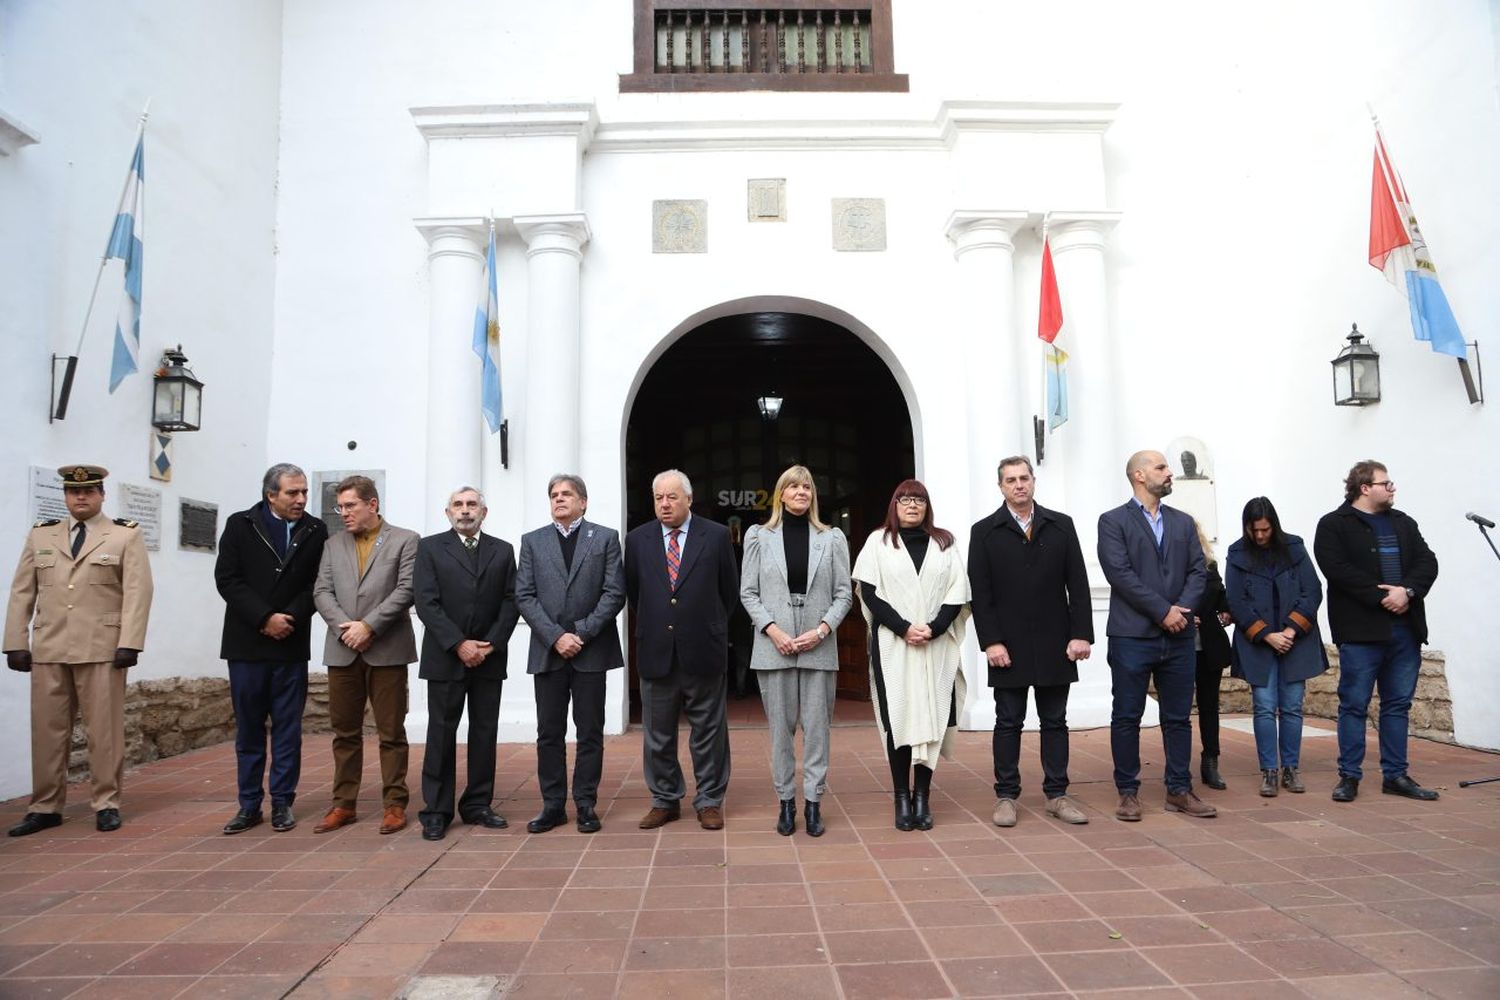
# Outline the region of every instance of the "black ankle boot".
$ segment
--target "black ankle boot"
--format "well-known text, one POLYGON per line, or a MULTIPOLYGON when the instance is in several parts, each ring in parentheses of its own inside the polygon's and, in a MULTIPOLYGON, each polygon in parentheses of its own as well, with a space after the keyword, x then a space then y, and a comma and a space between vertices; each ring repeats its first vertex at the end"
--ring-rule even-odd
POLYGON ((820 803, 808 800, 804 805, 805 826, 808 836, 819 837, 823 835, 825 828, 820 815, 820 803))
POLYGON ((1204 753, 1201 757, 1200 775, 1203 785, 1216 790, 1225 790, 1227 786, 1220 774, 1218 763, 1219 758, 1217 754, 1211 755, 1204 753))
POLYGON ((783 836, 790 836, 796 829, 796 799, 780 800, 780 810, 778 820, 775 828, 777 833, 783 836))
POLYGON ((914 769, 913 818, 915 828, 926 831, 933 829, 934 821, 930 807, 930 787, 933 771, 922 765, 916 765, 914 769))
POLYGON ((913 812, 913 804, 910 792, 906 790, 897 790, 894 795, 895 817, 894 825, 897 830, 904 831, 911 831, 916 827, 913 812))

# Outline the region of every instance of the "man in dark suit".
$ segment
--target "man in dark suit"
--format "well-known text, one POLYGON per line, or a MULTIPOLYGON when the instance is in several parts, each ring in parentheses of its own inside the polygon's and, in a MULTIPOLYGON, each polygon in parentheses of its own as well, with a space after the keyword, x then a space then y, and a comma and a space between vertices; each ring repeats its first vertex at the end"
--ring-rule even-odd
POLYGON ((566 722, 570 697, 577 737, 573 790, 578 831, 586 834, 602 829, 596 809, 598 786, 602 772, 606 671, 624 666, 616 620, 625 603, 625 584, 618 532, 586 521, 587 489, 581 477, 559 473, 548 483, 548 496, 553 522, 522 537, 516 588, 516 602, 531 631, 527 670, 533 675, 537 708, 537 765, 543 810, 526 825, 529 833, 542 833, 567 822, 566 722))
POLYGON ((1166 810, 1203 818, 1216 816, 1216 808, 1201 801, 1193 791, 1190 772, 1191 740, 1190 716, 1195 680, 1194 609, 1202 598, 1207 579, 1205 559, 1192 517, 1160 503, 1172 490, 1172 472, 1162 453, 1142 450, 1131 457, 1125 470, 1134 495, 1128 502, 1099 516, 1097 553, 1111 592, 1107 626, 1108 660, 1113 676, 1111 739, 1115 783, 1121 799, 1115 816, 1126 822, 1139 821, 1139 731, 1150 681, 1155 678, 1165 756, 1166 810))
POLYGON ((481 492, 465 485, 452 494, 444 511, 453 529, 425 537, 418 544, 414 574, 415 610, 425 627, 421 650, 419 677, 427 682, 429 715, 422 778, 424 806, 419 815, 424 840, 442 840, 455 814, 457 730, 467 702, 469 716, 467 785, 457 804, 457 813, 467 824, 504 829, 508 822, 492 808, 500 699, 507 661, 507 643, 517 623, 518 611, 515 599, 515 556, 511 544, 480 532, 488 510, 481 492))
POLYGON ((267 718, 270 722, 270 788, 273 831, 284 832, 296 826, 292 809, 301 769, 302 720, 307 695, 311 621, 315 611, 312 592, 327 534, 325 523, 305 512, 309 486, 304 471, 293 464, 274 464, 263 477, 263 501, 226 519, 214 571, 217 587, 226 604, 220 654, 227 662, 236 727, 235 747, 238 766, 238 812, 223 828, 224 834, 238 834, 261 823, 267 755, 267 718))
POLYGON ((731 772, 725 699, 728 650, 728 618, 738 601, 739 574, 727 527, 691 515, 692 485, 684 473, 669 469, 652 480, 656 520, 632 530, 626 538, 625 569, 627 597, 633 610, 642 701, 644 777, 652 796, 652 807, 639 823, 640 829, 653 829, 680 818, 680 801, 687 791, 676 754, 679 712, 688 716, 696 788, 694 806, 703 829, 723 829, 723 801, 731 772))
POLYGON ((1089 584, 1080 544, 1071 518, 1034 502, 1035 481, 1029 459, 1022 455, 1001 460, 997 479, 1005 502, 999 510, 975 524, 970 535, 969 562, 973 614, 979 645, 985 651, 996 707, 993 749, 997 804, 992 821, 1001 828, 1017 825, 1016 801, 1021 790, 1019 760, 1028 688, 1034 689, 1040 725, 1040 743, 1047 814, 1067 824, 1087 824, 1087 815, 1067 796, 1069 749, 1066 711, 1070 685, 1078 680, 1077 661, 1089 658, 1094 637, 1089 584))

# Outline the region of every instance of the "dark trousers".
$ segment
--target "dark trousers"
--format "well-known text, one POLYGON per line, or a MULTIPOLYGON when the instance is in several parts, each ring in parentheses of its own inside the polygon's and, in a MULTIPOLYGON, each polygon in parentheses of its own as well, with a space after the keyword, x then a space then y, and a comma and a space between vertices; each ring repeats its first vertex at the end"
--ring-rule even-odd
POLYGON ((1204 755, 1216 757, 1220 755, 1220 739, 1219 696, 1224 664, 1215 664, 1199 649, 1196 654, 1195 688, 1201 748, 1204 755))
POLYGON ((261 809, 264 796, 262 784, 267 762, 267 718, 270 722, 270 761, 269 788, 273 805, 290 805, 294 802, 301 769, 302 721, 308 687, 308 662, 257 662, 230 660, 228 666, 231 700, 236 722, 235 746, 238 768, 238 800, 241 809, 254 812, 261 809))
POLYGON ((419 814, 422 820, 439 817, 447 824, 455 815, 457 731, 467 703, 469 717, 466 788, 457 803, 458 816, 471 817, 491 807, 493 797, 499 710, 503 679, 475 676, 469 671, 461 681, 428 680, 428 723, 422 773, 423 808, 419 814))
POLYGON ((687 792, 678 757, 678 719, 685 714, 690 727, 690 748, 696 787, 693 803, 695 809, 722 805, 730 776, 730 756, 726 704, 726 671, 716 671, 709 675, 687 673, 675 660, 667 677, 641 679, 644 778, 655 808, 677 805, 687 792))
MULTIPOLYGON (((1040 723, 1040 753, 1044 776, 1043 793, 1048 800, 1067 794, 1068 780, 1069 745, 1066 712, 1070 684, 1035 686, 1035 697, 1040 723)), ((996 722, 993 737, 995 792, 998 798, 1017 799, 1021 791, 1019 764, 1022 731, 1026 715, 1028 687, 993 688, 996 710, 996 722)))
POLYGON ((1169 794, 1191 791, 1190 765, 1192 736, 1190 719, 1195 677, 1195 652, 1192 636, 1164 635, 1151 639, 1109 636, 1107 657, 1112 673, 1111 746, 1116 787, 1120 794, 1138 794, 1140 765, 1139 731, 1151 679, 1155 680, 1165 758, 1165 782, 1169 794))
POLYGON ((363 763, 363 722, 367 699, 378 731, 383 806, 406 808, 409 798, 406 777, 409 750, 404 724, 408 707, 407 666, 403 664, 371 666, 358 656, 351 665, 328 667, 329 704, 334 766, 333 805, 355 811, 361 782, 363 763))
POLYGON ((544 807, 550 810, 562 809, 567 797, 566 737, 568 706, 571 698, 577 745, 573 779, 573 801, 579 805, 595 806, 602 772, 605 699, 607 674, 602 671, 578 671, 565 664, 563 668, 533 675, 537 708, 537 774, 544 807))

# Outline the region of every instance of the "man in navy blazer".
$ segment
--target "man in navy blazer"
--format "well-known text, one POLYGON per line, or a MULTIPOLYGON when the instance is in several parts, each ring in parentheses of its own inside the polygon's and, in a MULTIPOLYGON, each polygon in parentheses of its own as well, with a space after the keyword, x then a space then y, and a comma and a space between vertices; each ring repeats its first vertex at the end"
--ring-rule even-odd
POLYGON ((1115 782, 1120 796, 1116 818, 1133 823, 1141 819, 1139 731, 1151 679, 1155 677, 1165 755, 1166 810, 1203 818, 1216 816, 1216 808, 1201 801, 1193 791, 1190 772, 1192 703, 1196 671, 1193 613, 1203 594, 1207 579, 1205 559, 1192 516, 1160 503, 1172 490, 1172 473, 1164 455, 1154 450, 1132 454, 1125 470, 1134 494, 1128 502, 1101 515, 1098 524, 1098 557, 1111 590, 1107 627, 1109 664, 1113 674, 1111 740, 1115 782))
POLYGON ((453 529, 420 539, 414 567, 415 611, 425 627, 421 651, 419 677, 427 681, 429 715, 422 778, 424 806, 420 814, 423 839, 442 840, 455 814, 457 729, 467 701, 469 715, 467 783, 456 810, 465 823, 503 829, 508 822, 492 808, 500 699, 506 671, 507 645, 519 617, 515 596, 515 557, 511 544, 480 531, 488 510, 481 492, 465 485, 452 494, 444 511, 453 529))
POLYGON ((694 805, 702 828, 716 830, 724 826, 722 807, 731 771, 725 698, 728 655, 728 618, 738 604, 739 572, 727 527, 691 514, 692 486, 685 473, 669 469, 653 479, 653 497, 656 519, 631 531, 626 539, 625 566, 627 596, 633 611, 642 704, 644 778, 652 796, 652 807, 640 821, 640 829, 654 829, 679 818, 686 785, 676 756, 679 710, 689 719, 696 790, 694 805))

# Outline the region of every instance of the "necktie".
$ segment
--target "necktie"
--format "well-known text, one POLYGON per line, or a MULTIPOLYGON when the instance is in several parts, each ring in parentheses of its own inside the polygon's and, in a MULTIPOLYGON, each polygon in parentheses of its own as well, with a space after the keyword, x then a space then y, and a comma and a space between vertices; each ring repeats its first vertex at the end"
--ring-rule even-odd
POLYGON ((667 568, 670 588, 675 591, 680 569, 681 551, 679 541, 681 530, 674 529, 670 532, 666 552, 667 568))
POLYGON ((471 537, 465 537, 463 541, 466 549, 471 553, 474 552, 477 547, 478 542, 477 538, 471 537))
POLYGON ((75 528, 75 532, 71 547, 71 553, 73 558, 77 558, 84 544, 86 532, 86 528, 84 522, 78 522, 75 528))

